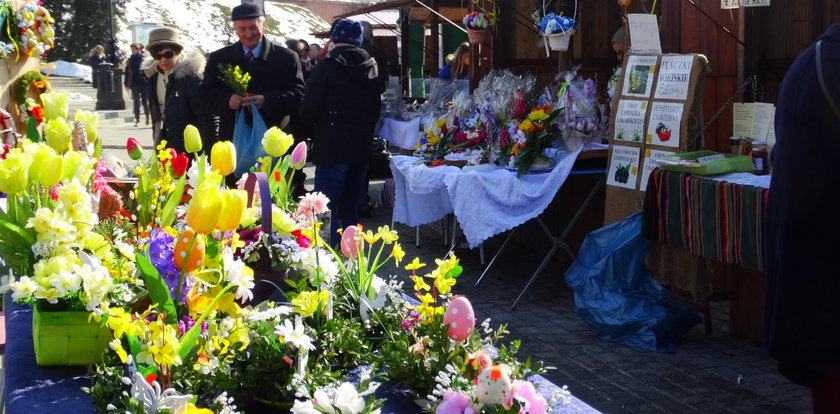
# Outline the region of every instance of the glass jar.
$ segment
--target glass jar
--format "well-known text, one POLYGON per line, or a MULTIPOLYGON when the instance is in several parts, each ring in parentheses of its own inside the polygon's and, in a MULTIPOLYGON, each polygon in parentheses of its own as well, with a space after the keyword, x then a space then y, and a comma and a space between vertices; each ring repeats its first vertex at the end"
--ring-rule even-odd
POLYGON ((769 149, 766 141, 752 141, 752 150, 751 155, 754 167, 754 174, 759 175, 765 175, 769 173, 769 149))

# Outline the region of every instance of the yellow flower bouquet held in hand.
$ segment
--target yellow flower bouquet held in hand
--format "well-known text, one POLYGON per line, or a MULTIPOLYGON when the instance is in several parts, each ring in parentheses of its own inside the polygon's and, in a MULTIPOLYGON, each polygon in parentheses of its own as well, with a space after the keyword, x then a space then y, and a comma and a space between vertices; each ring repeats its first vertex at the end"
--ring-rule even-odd
POLYGON ((248 87, 251 77, 247 72, 243 73, 241 68, 237 65, 225 64, 219 64, 218 66, 220 73, 219 80, 232 89, 237 95, 246 96, 248 87))

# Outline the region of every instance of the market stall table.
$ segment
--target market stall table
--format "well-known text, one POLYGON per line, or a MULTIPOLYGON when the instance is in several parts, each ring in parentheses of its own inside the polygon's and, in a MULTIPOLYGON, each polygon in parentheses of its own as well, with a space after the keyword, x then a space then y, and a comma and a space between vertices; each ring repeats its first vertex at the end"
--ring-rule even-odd
MULTIPOLYGON (((757 176, 750 173, 739 173, 710 177, 659 169, 655 169, 651 174, 643 206, 643 230, 647 238, 671 247, 685 250, 700 257, 730 264, 722 267, 735 275, 726 283, 731 291, 730 332, 754 339, 760 340, 763 328, 763 292, 764 288, 763 261, 763 242, 767 204, 771 175, 757 176)), ((695 280, 679 281, 683 286, 698 287, 703 285, 695 280)), ((696 272, 687 272, 691 278, 697 277, 696 272)), ((700 296, 698 292, 690 292, 695 297, 700 296)), ((665 284, 671 282, 659 280, 665 284)))

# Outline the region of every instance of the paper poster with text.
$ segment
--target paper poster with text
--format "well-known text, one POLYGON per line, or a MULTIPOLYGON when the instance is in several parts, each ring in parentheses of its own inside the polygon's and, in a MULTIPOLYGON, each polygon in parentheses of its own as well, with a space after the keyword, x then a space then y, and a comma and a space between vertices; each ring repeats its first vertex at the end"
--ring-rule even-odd
POLYGON ((654 97, 660 99, 687 100, 691 76, 692 65, 694 60, 694 56, 688 55, 678 55, 676 56, 663 56, 659 71, 656 90, 654 97))
POLYGON ((658 145, 672 147, 679 147, 680 139, 681 122, 684 108, 684 104, 680 103, 654 102, 651 105, 651 112, 646 139, 646 144, 658 145))
POLYGON ((649 98, 651 93, 657 61, 657 56, 652 56, 630 55, 628 59, 622 92, 623 96, 649 98))
POLYGON ((657 160, 667 156, 675 154, 675 152, 650 149, 645 149, 645 156, 640 186, 640 191, 646 191, 648 180, 651 172, 659 166, 657 160))
POLYGON ((639 157, 642 150, 637 147, 623 146, 615 145, 613 149, 609 167, 607 184, 630 189, 635 189, 637 185, 639 157))
POLYGON ((644 131, 644 125, 648 103, 647 101, 629 100, 620 100, 618 104, 618 108, 615 120, 613 140, 624 141, 641 142, 644 131))

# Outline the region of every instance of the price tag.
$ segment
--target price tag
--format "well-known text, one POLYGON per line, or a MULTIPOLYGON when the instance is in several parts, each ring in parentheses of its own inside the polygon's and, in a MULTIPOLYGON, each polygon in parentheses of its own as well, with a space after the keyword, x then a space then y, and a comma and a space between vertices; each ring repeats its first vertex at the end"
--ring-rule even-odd
POLYGON ((725 159, 725 155, 723 154, 714 154, 716 155, 712 155, 698 158, 697 161, 702 164, 706 164, 716 160, 725 159))

